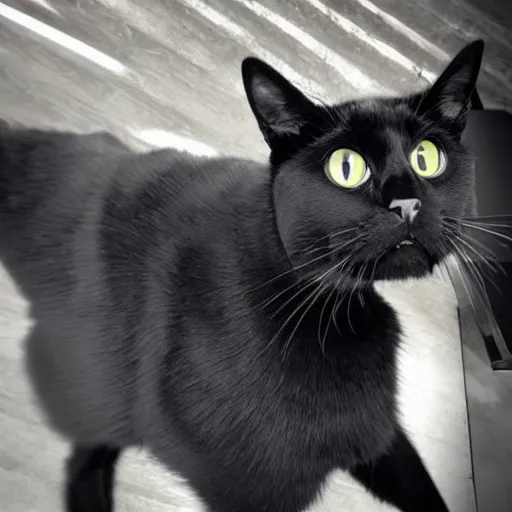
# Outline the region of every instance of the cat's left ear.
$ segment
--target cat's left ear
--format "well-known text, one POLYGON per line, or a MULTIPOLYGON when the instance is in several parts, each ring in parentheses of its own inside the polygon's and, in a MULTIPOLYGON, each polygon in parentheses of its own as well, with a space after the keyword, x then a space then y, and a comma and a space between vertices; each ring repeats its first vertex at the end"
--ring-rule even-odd
POLYGON ((286 138, 299 134, 302 126, 306 124, 307 120, 317 107, 300 91, 272 67, 256 58, 250 57, 244 60, 242 64, 242 73, 245 90, 250 105, 265 139, 271 150, 276 149, 276 144, 286 138))
POLYGON ((467 114, 471 107, 471 98, 475 88, 481 65, 484 48, 484 43, 481 39, 469 44, 458 53, 421 101, 419 111, 428 114, 436 113, 440 118, 439 122, 446 124, 455 130, 462 132, 465 126, 467 114))

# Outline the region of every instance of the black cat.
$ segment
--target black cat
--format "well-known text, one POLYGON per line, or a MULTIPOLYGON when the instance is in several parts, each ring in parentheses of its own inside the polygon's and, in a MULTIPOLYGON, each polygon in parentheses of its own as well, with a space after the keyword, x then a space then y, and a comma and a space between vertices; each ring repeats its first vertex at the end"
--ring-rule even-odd
POLYGON ((376 496, 407 512, 442 512, 448 509, 402 428, 397 413, 397 355, 401 330, 393 310, 373 289, 374 280, 424 276, 453 251, 453 226, 448 220, 466 215, 473 209, 473 162, 460 141, 483 53, 481 40, 467 46, 427 92, 402 98, 356 101, 329 107, 315 105, 268 65, 252 58, 243 61, 243 77, 249 102, 271 151, 270 166, 234 159, 200 159, 167 150, 138 155, 108 134, 79 135, 0 126, 0 255, 30 304, 34 325, 27 341, 28 370, 50 424, 75 444, 68 465, 66 501, 69 512, 111 512, 115 464, 122 448, 142 444, 171 469, 183 475, 212 512, 301 512, 319 496, 327 476, 337 467, 350 472, 376 496))

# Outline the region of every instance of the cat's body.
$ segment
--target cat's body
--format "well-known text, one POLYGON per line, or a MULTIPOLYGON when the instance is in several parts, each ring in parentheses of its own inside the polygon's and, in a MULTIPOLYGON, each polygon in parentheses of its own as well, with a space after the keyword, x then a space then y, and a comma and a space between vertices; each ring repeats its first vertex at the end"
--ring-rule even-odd
MULTIPOLYGON (((328 324, 323 300, 310 311, 285 354, 290 328, 270 343, 298 302, 294 300, 272 318, 278 307, 265 307, 265 301, 289 288, 297 277, 272 281, 292 267, 281 253, 279 238, 271 220, 271 178, 266 167, 242 160, 202 160, 167 151, 139 155, 114 145, 106 134, 87 136, 18 130, 3 133, 2 142, 10 148, 10 158, 2 154, 1 189, 8 202, 0 203, 1 255, 31 303, 35 326, 27 344, 30 373, 53 427, 80 444, 122 446, 142 443, 181 472, 190 464, 191 477, 201 471, 204 480, 230 478, 245 498, 250 496, 249 482, 258 482, 252 493, 272 485, 276 493, 271 502, 276 504, 289 485, 305 491, 337 467, 348 468, 390 447, 396 428, 394 385, 398 326, 388 306, 373 292, 366 292, 364 317, 359 298, 353 298, 350 327, 343 307, 338 311, 340 335, 332 322, 324 353, 316 339, 321 313, 328 324), (222 209, 213 210, 220 194, 224 198, 222 209), (365 314, 371 314, 374 324, 368 325, 365 314)), ((300 290, 297 285, 285 293, 288 300, 300 290)), ((253 495, 254 510, 265 510, 253 495)))
MULTIPOLYGON (((408 512, 446 512, 447 508, 402 429, 396 413, 397 355, 401 332, 394 312, 373 289, 373 279, 394 275, 422 275, 446 254, 445 233, 437 229, 442 213, 463 214, 470 202, 471 177, 460 174, 469 160, 454 136, 415 120, 414 101, 384 103, 379 107, 389 122, 370 125, 384 157, 395 163, 381 174, 382 198, 405 188, 423 201, 392 197, 392 206, 374 206, 375 198, 338 190, 322 175, 321 181, 306 167, 325 142, 316 133, 312 143, 300 129, 296 157, 290 147, 297 128, 296 110, 279 120, 267 112, 268 90, 259 100, 256 89, 247 94, 273 152, 271 167, 234 159, 199 159, 168 150, 138 155, 108 134, 78 135, 0 127, 0 257, 30 302, 34 326, 27 340, 28 370, 50 423, 77 446, 68 468, 67 505, 70 512, 111 511, 112 480, 116 458, 125 446, 143 444, 170 468, 184 475, 212 512, 301 512, 316 499, 328 474, 336 468, 348 470, 377 496, 408 512), (444 180, 448 191, 456 179, 465 188, 455 199, 408 176, 395 175, 402 122, 442 138, 452 167, 444 180), (278 120, 289 133, 274 147, 279 134, 270 131, 278 120), (355 205, 336 218, 340 199, 355 205), (332 266, 349 244, 351 255, 332 266), (254 107, 262 101, 261 115, 270 115, 266 125, 254 107), (360 249, 358 240, 371 233, 373 238, 360 249), (352 234, 358 214, 361 234, 352 234), (285 182, 297 166, 295 182, 285 182), (334 243, 339 235, 345 235, 344 244, 334 243), (315 193, 323 202, 311 202, 315 193), (325 222, 317 217, 324 210, 325 222)), ((344 115, 372 120, 379 111, 348 106, 344 115)), ((281 81, 266 70, 275 87, 281 81)), ((259 70, 253 85, 262 86, 259 70)))

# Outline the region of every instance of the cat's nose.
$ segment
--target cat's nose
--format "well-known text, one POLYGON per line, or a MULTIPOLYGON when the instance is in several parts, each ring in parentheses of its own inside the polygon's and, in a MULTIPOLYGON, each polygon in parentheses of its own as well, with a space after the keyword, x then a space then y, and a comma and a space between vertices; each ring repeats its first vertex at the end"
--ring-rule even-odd
POLYGON ((396 199, 392 200, 388 207, 392 211, 401 217, 405 221, 412 223, 416 217, 421 207, 421 201, 416 198, 409 198, 405 199, 396 199))

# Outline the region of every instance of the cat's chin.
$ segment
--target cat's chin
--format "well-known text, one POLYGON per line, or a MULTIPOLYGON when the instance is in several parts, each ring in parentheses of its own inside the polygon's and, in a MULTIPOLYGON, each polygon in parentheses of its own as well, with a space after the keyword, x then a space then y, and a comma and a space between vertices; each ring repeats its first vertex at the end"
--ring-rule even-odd
POLYGON ((435 263, 434 258, 426 252, 423 248, 414 245, 412 246, 406 246, 396 250, 392 250, 381 258, 377 264, 374 280, 395 280, 413 278, 420 278, 432 273, 435 263))

